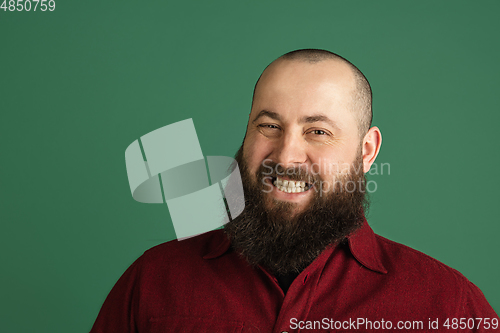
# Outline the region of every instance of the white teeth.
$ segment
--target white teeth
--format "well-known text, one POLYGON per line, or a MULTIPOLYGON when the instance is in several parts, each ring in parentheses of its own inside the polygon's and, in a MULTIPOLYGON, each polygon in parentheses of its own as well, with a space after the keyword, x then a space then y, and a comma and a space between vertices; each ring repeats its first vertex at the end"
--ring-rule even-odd
POLYGON ((287 193, 298 193, 303 192, 307 189, 305 189, 306 185, 305 181, 298 181, 284 180, 278 177, 277 177, 275 181, 272 183, 281 191, 287 193))

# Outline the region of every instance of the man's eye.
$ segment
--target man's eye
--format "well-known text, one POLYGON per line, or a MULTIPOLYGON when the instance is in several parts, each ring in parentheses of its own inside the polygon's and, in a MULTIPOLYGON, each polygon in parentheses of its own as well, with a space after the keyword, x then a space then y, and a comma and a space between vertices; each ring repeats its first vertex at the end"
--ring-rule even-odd
POLYGON ((279 129, 279 127, 275 125, 269 124, 262 124, 258 126, 265 129, 279 129))
POLYGON ((311 133, 317 135, 326 135, 327 133, 325 131, 321 130, 314 130, 309 133, 311 133))
POLYGON ((279 137, 282 133, 281 129, 278 125, 272 124, 259 124, 258 127, 259 132, 265 136, 269 138, 275 138, 279 137))

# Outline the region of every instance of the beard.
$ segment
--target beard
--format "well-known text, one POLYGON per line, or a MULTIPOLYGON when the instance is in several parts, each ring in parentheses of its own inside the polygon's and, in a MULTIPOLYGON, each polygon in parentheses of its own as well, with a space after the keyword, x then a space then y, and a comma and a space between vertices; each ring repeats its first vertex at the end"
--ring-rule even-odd
MULTIPOLYGON (((235 157, 240 169, 245 199, 245 207, 242 213, 225 225, 224 230, 231 242, 233 248, 253 266, 260 265, 275 275, 282 275, 290 273, 299 273, 315 260, 327 247, 345 241, 346 237, 360 228, 364 220, 364 214, 369 206, 366 193, 366 181, 362 165, 361 151, 347 174, 337 174, 331 191, 323 191, 326 184, 332 187, 331 182, 326 182, 317 174, 312 174, 303 169, 294 168, 282 169, 275 163, 267 161, 265 166, 261 164, 255 175, 251 175, 243 155, 241 146, 235 157), (263 180, 267 177, 274 178, 284 174, 289 180, 302 181, 315 185, 308 191, 314 191, 314 195, 303 210, 296 213, 297 203, 273 200, 268 193, 271 185, 263 180), (273 167, 273 173, 268 172, 269 167, 273 167)), ((274 186, 273 191, 278 190, 274 186)))

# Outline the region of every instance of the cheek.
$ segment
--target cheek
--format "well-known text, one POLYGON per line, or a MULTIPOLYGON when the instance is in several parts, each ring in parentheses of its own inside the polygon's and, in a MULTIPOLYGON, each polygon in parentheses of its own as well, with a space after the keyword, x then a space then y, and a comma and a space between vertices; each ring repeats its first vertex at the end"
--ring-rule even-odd
POLYGON ((352 162, 348 159, 344 158, 348 156, 343 156, 342 152, 338 150, 330 150, 326 153, 324 150, 322 154, 310 154, 311 162, 310 170, 315 174, 319 176, 324 181, 328 182, 333 181, 337 178, 339 174, 345 173, 349 173, 350 168, 352 162))
POLYGON ((249 138, 248 140, 245 140, 244 144, 243 155, 246 161, 249 170, 253 175, 261 165, 266 158, 270 155, 272 151, 272 147, 264 142, 260 142, 256 139, 249 138))

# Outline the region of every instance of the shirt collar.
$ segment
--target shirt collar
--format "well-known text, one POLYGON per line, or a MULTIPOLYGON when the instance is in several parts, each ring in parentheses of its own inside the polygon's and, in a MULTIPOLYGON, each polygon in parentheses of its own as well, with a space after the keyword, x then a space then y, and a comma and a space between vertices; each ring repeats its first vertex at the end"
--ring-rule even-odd
MULTIPOLYGON (((355 259, 365 267, 373 271, 386 274, 387 270, 382 263, 382 253, 375 234, 364 218, 362 227, 355 232, 355 233, 348 237, 349 248, 355 259)), ((222 230, 218 230, 211 233, 206 250, 203 255, 203 259, 214 259, 219 257, 226 253, 230 248, 230 242, 225 234, 222 230)))
POLYGON ((217 230, 210 233, 210 238, 208 241, 208 245, 205 252, 204 251, 203 259, 214 259, 219 257, 226 253, 229 249, 231 244, 229 240, 223 230, 217 230))
POLYGON ((348 237, 349 248, 355 259, 364 266, 369 269, 378 272, 386 274, 388 272, 382 262, 382 252, 375 234, 364 218, 363 226, 355 232, 355 233, 348 237))

